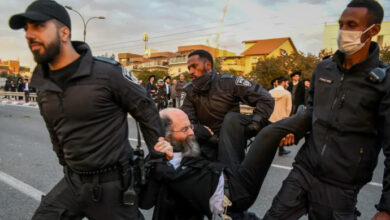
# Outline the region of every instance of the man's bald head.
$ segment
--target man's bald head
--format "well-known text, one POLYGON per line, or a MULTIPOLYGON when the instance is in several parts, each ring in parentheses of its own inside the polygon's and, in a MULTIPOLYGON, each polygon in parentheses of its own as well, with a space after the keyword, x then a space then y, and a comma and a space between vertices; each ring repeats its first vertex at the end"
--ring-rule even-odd
POLYGON ((181 110, 177 108, 168 108, 160 111, 160 117, 164 125, 166 131, 165 138, 167 141, 171 142, 175 152, 182 152, 184 156, 196 157, 200 154, 200 150, 198 145, 194 137, 194 132, 191 125, 188 117, 186 113, 181 110))

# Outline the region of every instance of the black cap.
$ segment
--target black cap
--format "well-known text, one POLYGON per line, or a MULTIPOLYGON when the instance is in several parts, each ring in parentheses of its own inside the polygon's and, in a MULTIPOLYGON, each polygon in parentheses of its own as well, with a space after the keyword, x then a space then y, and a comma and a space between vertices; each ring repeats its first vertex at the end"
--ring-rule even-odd
POLYGON ((290 76, 292 77, 296 75, 297 75, 301 76, 301 72, 299 69, 298 71, 294 71, 290 76))
POLYGON ((36 0, 29 5, 24 13, 14 15, 10 18, 9 22, 9 26, 13 29, 18 29, 23 28, 28 20, 35 21, 46 21, 51 19, 55 19, 62 23, 70 29, 71 29, 71 23, 69 15, 64 7, 55 1, 51 0, 36 0))

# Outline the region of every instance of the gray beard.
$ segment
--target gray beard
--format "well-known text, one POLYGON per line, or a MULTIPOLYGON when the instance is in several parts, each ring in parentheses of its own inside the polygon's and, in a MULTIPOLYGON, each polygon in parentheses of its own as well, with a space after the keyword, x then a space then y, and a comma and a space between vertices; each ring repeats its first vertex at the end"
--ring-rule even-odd
POLYGON ((171 144, 173 147, 174 152, 182 152, 184 158, 185 157, 198 157, 200 154, 200 149, 199 145, 196 141, 195 137, 193 136, 192 136, 188 138, 183 142, 173 141, 172 140, 171 144))

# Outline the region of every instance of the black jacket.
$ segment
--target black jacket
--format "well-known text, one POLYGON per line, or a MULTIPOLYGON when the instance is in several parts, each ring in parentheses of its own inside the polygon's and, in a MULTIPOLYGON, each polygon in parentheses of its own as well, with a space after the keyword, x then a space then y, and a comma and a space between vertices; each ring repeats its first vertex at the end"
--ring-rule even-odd
POLYGON ((192 124, 199 124, 208 126, 214 133, 218 133, 222 124, 225 115, 229 112, 240 112, 240 102, 255 107, 252 120, 258 122, 260 122, 269 118, 273 111, 274 105, 274 100, 269 93, 257 84, 240 77, 232 75, 223 75, 219 74, 214 70, 210 73, 206 74, 201 77, 194 80, 186 85, 184 89, 185 94, 185 98, 182 106, 182 110, 187 113, 192 124))
POLYGON ((292 103, 293 107, 292 111, 294 111, 291 113, 295 114, 298 107, 298 106, 306 104, 305 103, 305 90, 304 81, 299 81, 299 83, 297 85, 296 92, 295 90, 295 95, 293 95, 293 84, 291 81, 289 84, 288 90, 291 92, 292 96, 292 103))
POLYGON ((139 206, 144 209, 149 209, 155 205, 155 208, 153 216, 153 220, 188 219, 188 216, 208 216, 210 220, 212 215, 210 209, 209 200, 215 192, 221 175, 225 167, 218 163, 213 163, 200 157, 193 158, 191 157, 184 157, 181 162, 179 167, 175 170, 173 166, 168 162, 156 163, 154 167, 151 171, 150 179, 147 186, 141 192, 139 206))
POLYGON ((48 65, 38 65, 34 71, 31 85, 39 90, 37 101, 42 115, 49 131, 54 150, 59 158, 61 164, 66 165, 74 170, 83 171, 94 170, 115 165, 121 160, 126 160, 131 156, 132 150, 128 138, 128 131, 127 116, 129 112, 140 124, 143 135, 149 150, 156 155, 160 155, 152 149, 157 140, 163 133, 162 125, 157 111, 152 100, 148 97, 144 88, 139 85, 135 77, 117 62, 93 57, 89 48, 85 43, 76 42, 72 43, 78 53, 83 55, 77 71, 71 77, 63 90, 48 78, 48 65))
POLYGON ((348 70, 342 68, 344 56, 340 51, 336 52, 333 57, 320 62, 314 72, 309 93, 309 102, 305 114, 301 114, 290 120, 311 120, 311 132, 304 145, 296 156, 296 164, 305 167, 321 180, 341 187, 358 189, 371 180, 381 147, 386 157, 383 181, 383 192, 378 209, 390 212, 390 79, 389 72, 383 82, 375 83, 369 80, 369 72, 380 65, 379 56, 379 46, 375 43, 371 43, 369 56, 365 60, 353 66, 348 70))

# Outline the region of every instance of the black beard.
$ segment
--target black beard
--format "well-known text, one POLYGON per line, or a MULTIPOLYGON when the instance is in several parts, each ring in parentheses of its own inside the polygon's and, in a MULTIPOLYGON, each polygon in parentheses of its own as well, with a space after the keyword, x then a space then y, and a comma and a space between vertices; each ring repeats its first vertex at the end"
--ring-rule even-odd
POLYGON ((184 158, 185 157, 196 157, 200 155, 200 149, 198 144, 194 136, 190 136, 192 137, 188 137, 185 141, 181 142, 172 140, 171 143, 174 152, 182 152, 184 158))
POLYGON ((50 43, 47 47, 47 48, 45 47, 46 50, 44 54, 39 54, 39 51, 32 51, 33 57, 34 55, 34 60, 39 64, 43 64, 50 63, 59 55, 61 47, 60 41, 60 37, 59 33, 57 33, 57 37, 54 42, 50 43))

